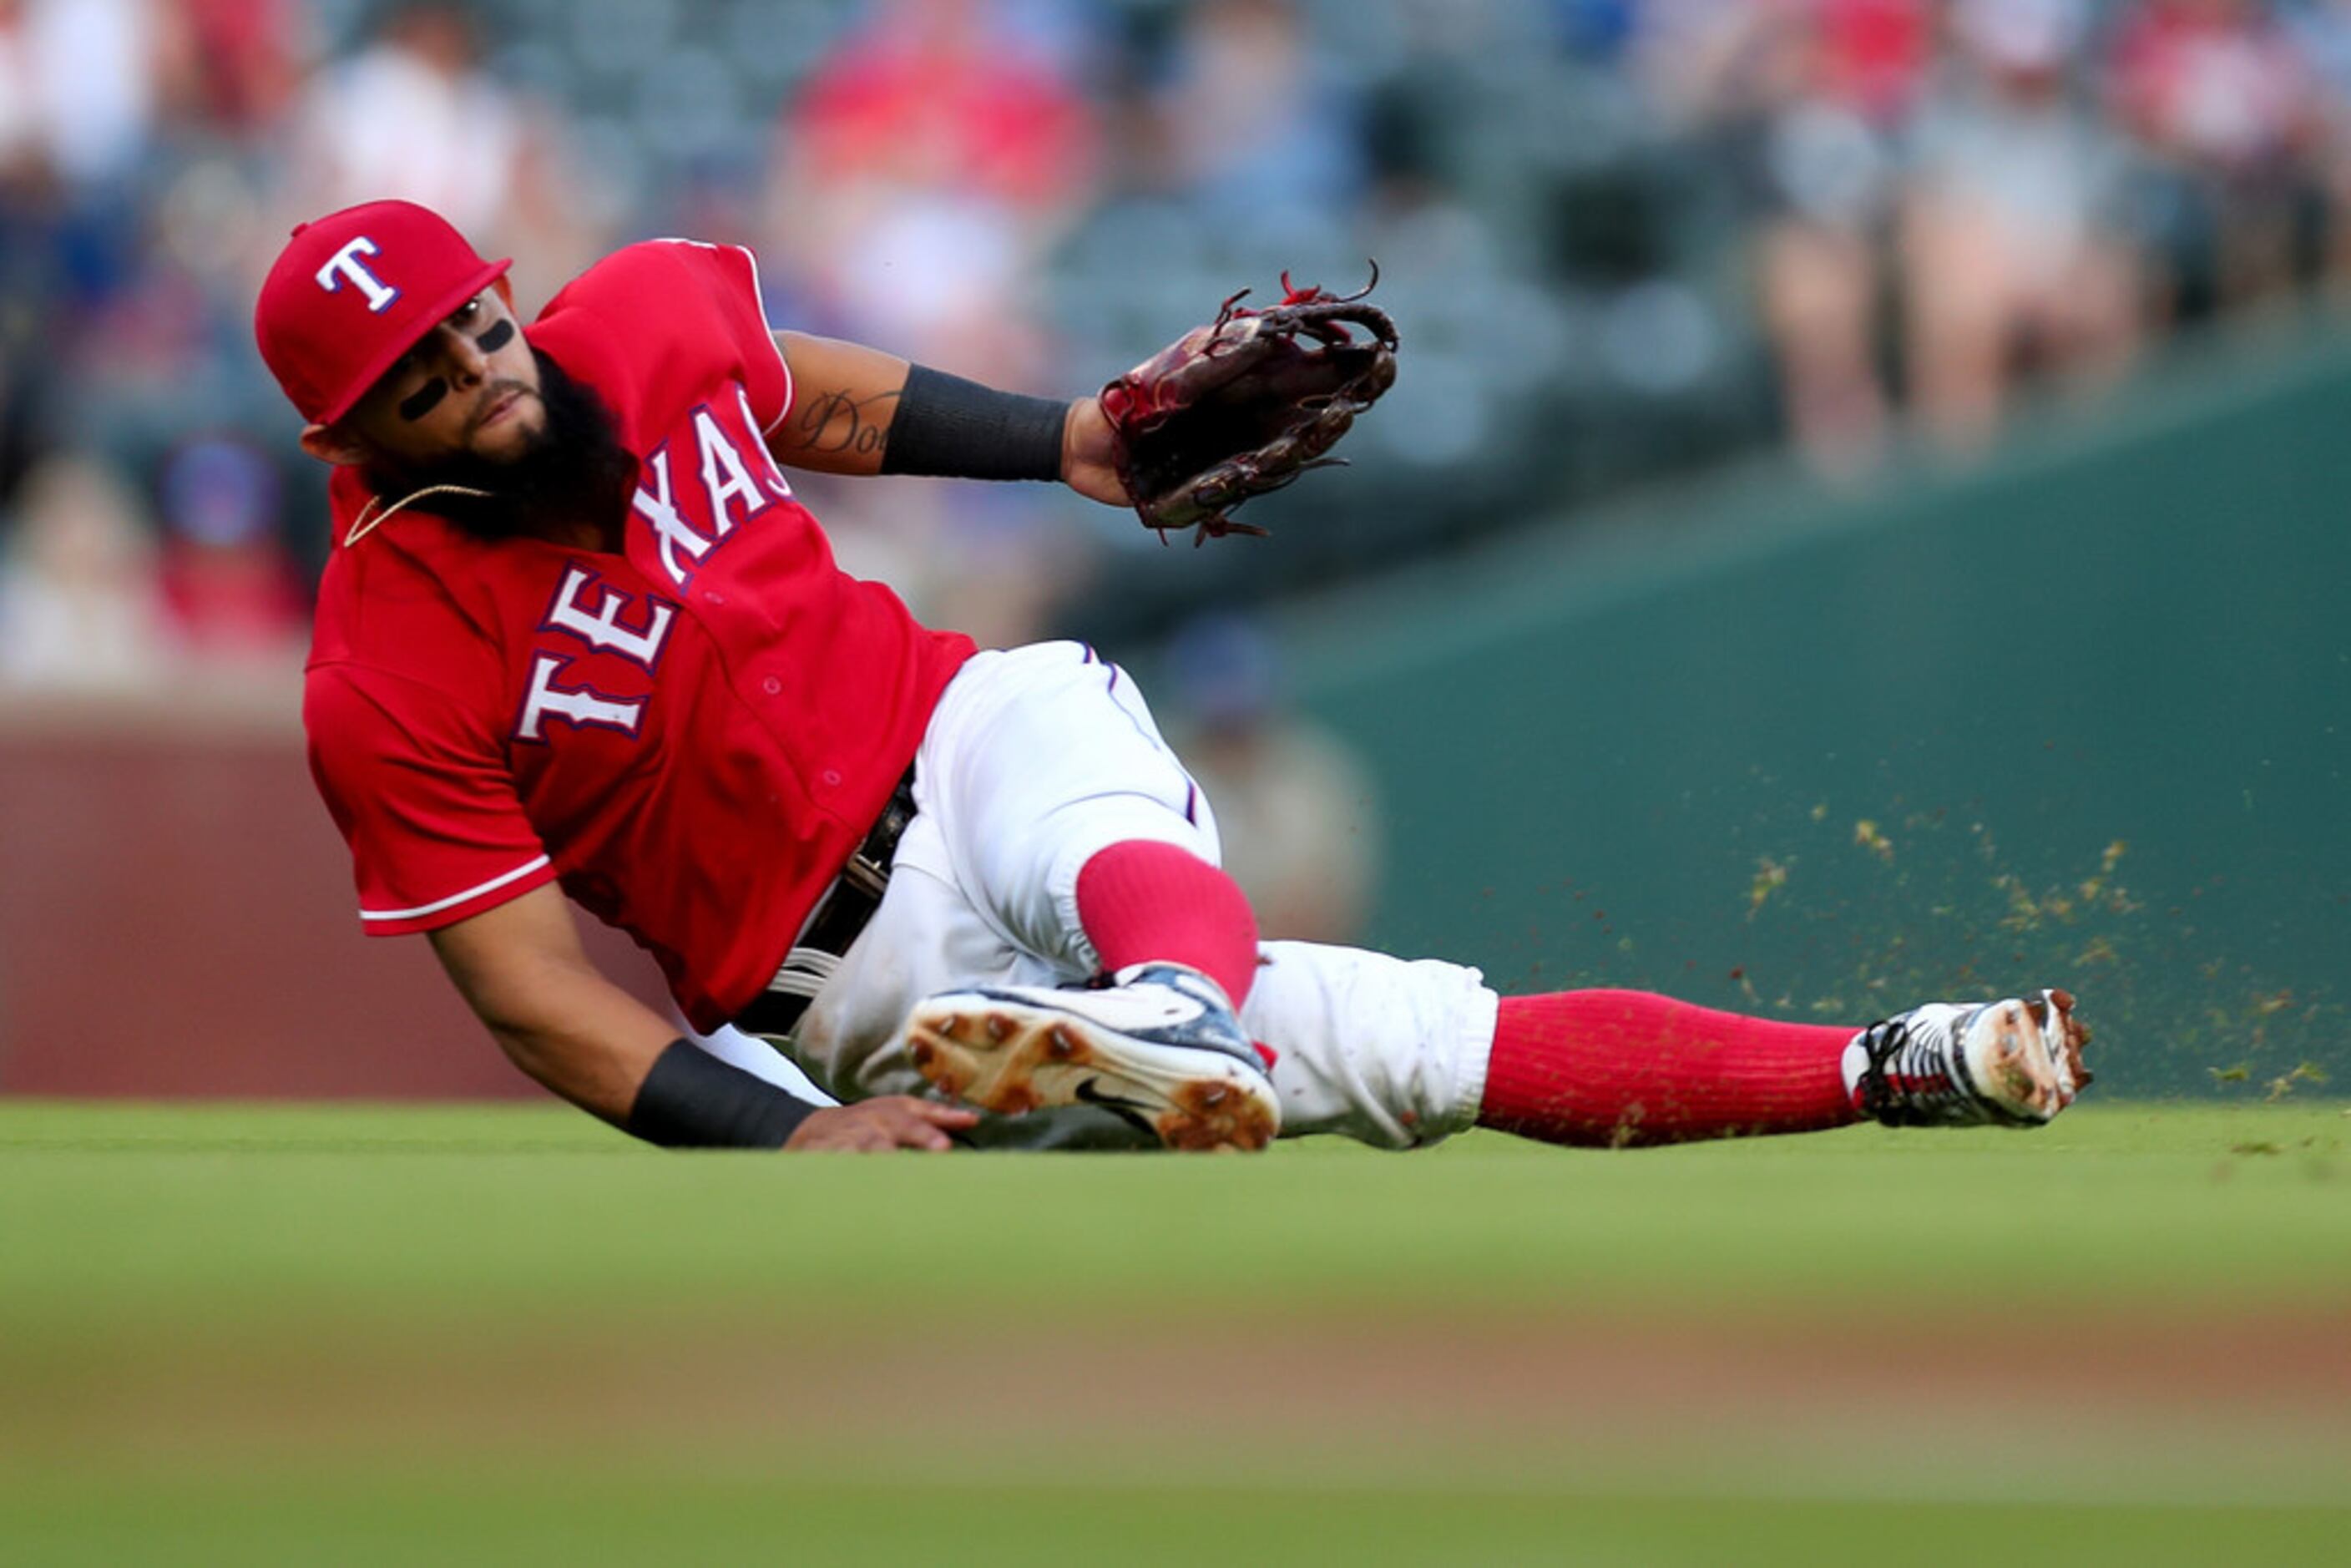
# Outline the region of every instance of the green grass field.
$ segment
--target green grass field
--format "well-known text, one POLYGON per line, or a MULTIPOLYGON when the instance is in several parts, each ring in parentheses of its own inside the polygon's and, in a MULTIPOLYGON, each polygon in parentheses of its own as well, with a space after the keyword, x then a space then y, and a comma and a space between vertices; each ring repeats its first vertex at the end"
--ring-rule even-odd
POLYGON ((1176 1563, 1263 1554, 1355 1563, 2105 1562, 2313 1561, 2351 1533, 2351 1110, 2314 1102, 2260 1107, 2094 1106, 2035 1134, 1849 1133, 1625 1154, 1545 1150, 1482 1135, 1408 1157, 1303 1145, 1257 1160, 986 1156, 887 1160, 659 1155, 559 1108, 0 1107, 0 1563, 789 1562, 1176 1563))

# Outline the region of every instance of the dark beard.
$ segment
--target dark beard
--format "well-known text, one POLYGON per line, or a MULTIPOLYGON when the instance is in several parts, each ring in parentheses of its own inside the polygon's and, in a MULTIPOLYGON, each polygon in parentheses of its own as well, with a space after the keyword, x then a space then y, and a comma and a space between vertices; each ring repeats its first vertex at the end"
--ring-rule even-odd
POLYGON ((380 458, 361 470, 373 492, 390 505, 431 486, 456 486, 486 493, 481 496, 440 492, 417 504, 478 538, 493 540, 522 536, 569 540, 582 524, 593 528, 603 541, 617 542, 640 465, 620 442, 616 418, 592 388, 570 376, 546 353, 533 347, 547 418, 522 454, 509 461, 491 461, 468 451, 421 466, 380 458))

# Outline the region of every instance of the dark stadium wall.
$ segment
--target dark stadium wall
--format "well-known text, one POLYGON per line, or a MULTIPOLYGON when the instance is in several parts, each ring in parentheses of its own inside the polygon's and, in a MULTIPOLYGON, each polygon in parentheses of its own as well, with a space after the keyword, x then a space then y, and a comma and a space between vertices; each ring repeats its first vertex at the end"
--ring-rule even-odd
POLYGON ((2095 1063, 2113 1091, 2264 1096, 2351 1085, 2351 344, 2282 344, 2299 324, 2271 324, 2252 340, 2210 343, 2101 411, 2049 407, 1995 461, 1968 472, 1917 463, 1854 497, 1804 496, 1780 473, 1632 508, 1311 607, 1290 624, 1306 704, 1364 746, 1384 783, 1390 858, 1373 945, 1480 964, 1504 990, 1622 984, 1785 1016, 1866 1021, 1919 999, 2062 983, 2101 1034, 2095 1063))

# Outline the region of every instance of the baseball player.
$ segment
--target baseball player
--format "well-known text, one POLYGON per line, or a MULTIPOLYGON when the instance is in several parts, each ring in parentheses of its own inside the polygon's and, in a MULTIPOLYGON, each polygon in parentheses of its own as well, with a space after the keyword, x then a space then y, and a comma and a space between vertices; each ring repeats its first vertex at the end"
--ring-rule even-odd
MULTIPOLYGON (((1647 1143, 1849 1124, 2042 1124, 2087 1082, 2070 996, 2052 988, 1987 1005, 1928 1004, 1860 1029, 1764 1021, 1623 990, 1498 998, 1475 968, 1259 937, 1249 904, 1220 866, 1216 819, 1119 666, 1072 642, 994 651, 918 623, 890 591, 841 573, 788 470, 1049 480, 1164 517, 1133 484, 1157 382, 1067 402, 999 392, 866 348, 769 328, 748 251, 675 240, 630 245, 586 270, 524 326, 504 274, 427 209, 378 201, 298 228, 258 296, 259 350, 304 422, 304 450, 332 465, 333 550, 321 584, 304 708, 315 779, 353 854, 362 928, 379 936, 424 932, 456 988, 517 1065, 554 1092, 662 1145, 938 1149, 970 1142, 1259 1149, 1278 1134, 1340 1133, 1382 1147, 1417 1147, 1477 1124, 1560 1143, 1647 1143), (627 932, 658 961, 692 1037, 608 981, 583 956, 569 903, 627 932), (837 1104, 787 1089, 727 1026, 772 1044, 837 1104)), ((1242 466, 1278 485, 1334 439, 1331 393, 1306 389, 1294 354, 1274 379, 1320 435, 1270 439, 1242 466)), ((1164 354, 1233 372, 1230 303, 1217 323, 1164 354)))

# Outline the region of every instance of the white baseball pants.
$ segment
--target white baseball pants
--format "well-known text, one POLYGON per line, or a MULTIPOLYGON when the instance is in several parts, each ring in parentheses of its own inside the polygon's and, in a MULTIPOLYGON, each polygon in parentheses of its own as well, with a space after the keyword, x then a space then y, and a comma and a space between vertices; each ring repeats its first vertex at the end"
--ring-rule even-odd
MULTIPOLYGON (((904 1020, 924 997, 977 984, 1057 985, 1088 977, 1099 966, 1077 918, 1075 883, 1087 859, 1112 843, 1134 839, 1170 841, 1216 863, 1220 847, 1211 808, 1163 739, 1133 681, 1082 643, 1055 643, 977 654, 947 686, 916 757, 914 815, 898 845, 890 883, 874 915, 812 1003, 788 1048, 813 1082, 841 1100, 925 1091, 905 1053, 904 1020)), ((1386 1149, 1425 1146, 1473 1124, 1482 1093, 1499 1001, 1475 968, 1329 946, 1271 940, 1241 1011, 1244 1027, 1278 1053, 1272 1077, 1282 1102, 1285 1135, 1339 1134, 1386 1149)), ((711 1045, 730 1060, 804 1092, 762 1046, 724 1037, 711 1045)))

